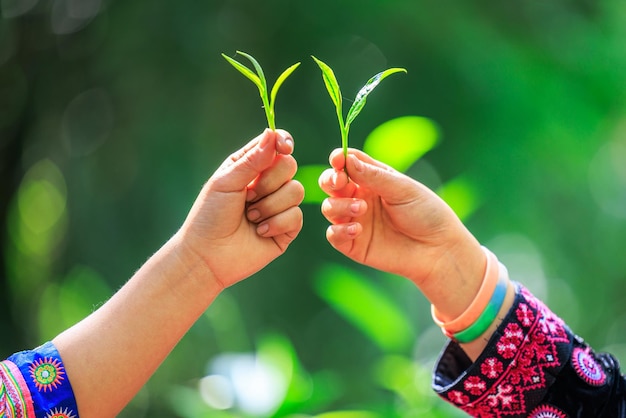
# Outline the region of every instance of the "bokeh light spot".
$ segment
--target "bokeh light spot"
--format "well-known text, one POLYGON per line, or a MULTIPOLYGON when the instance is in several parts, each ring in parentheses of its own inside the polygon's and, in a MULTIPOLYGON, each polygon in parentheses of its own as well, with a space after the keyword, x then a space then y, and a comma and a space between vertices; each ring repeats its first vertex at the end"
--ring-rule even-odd
POLYGON ((0 9, 4 18, 12 18, 17 17, 26 13, 36 6, 39 0, 1 0, 0 5, 0 9))
POLYGON ((99 13, 101 6, 101 0, 56 0, 52 6, 51 15, 51 24, 53 33, 58 34, 69 34, 79 31, 92 21, 99 13))
POLYGON ((96 88, 84 92, 75 97, 67 107, 63 115, 62 128, 62 134, 64 142, 71 155, 76 156, 85 156, 97 150, 107 139, 113 127, 114 121, 113 105, 109 96, 104 89, 96 88))
POLYGON ((50 252, 52 247, 60 238, 63 232, 56 227, 66 218, 66 187, 64 177, 56 165, 49 160, 42 160, 28 170, 17 192, 17 212, 19 216, 13 219, 12 229, 14 232, 13 237, 17 247, 22 251, 33 254, 45 255, 50 252))
POLYGON ((234 393, 230 380, 223 376, 219 375, 212 375, 204 377, 200 380, 198 385, 199 391, 204 402, 211 407, 215 409, 222 410, 232 408, 234 404, 234 393))

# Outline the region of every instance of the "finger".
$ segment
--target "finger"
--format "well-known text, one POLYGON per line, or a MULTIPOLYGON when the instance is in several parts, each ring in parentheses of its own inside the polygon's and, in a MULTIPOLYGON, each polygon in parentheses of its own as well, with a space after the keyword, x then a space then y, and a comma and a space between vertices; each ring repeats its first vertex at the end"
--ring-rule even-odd
POLYGON ((339 198, 330 197, 324 200, 321 207, 322 215, 330 222, 334 224, 349 223, 356 217, 363 215, 367 212, 367 203, 361 199, 339 198))
POLYGON ((288 131, 280 129, 273 131, 267 128, 261 134, 251 140, 243 147, 239 150, 235 152, 229 157, 228 162, 235 162, 256 146, 267 135, 276 135, 276 150, 278 153, 288 155, 292 153, 294 149, 294 141, 291 135, 288 131))
POLYGON ((270 130, 266 128, 262 133, 248 142, 248 143, 238 150, 232 153, 224 162, 221 166, 230 166, 241 158, 247 153, 251 151, 254 147, 258 145, 260 141, 268 135, 270 130))
POLYGON ((422 190, 427 190, 413 179, 403 174, 388 166, 373 159, 363 152, 348 154, 347 163, 347 170, 350 176, 350 179, 361 187, 365 187, 382 198, 389 204, 400 204, 409 202, 418 198, 422 190))
POLYGON ((344 254, 348 254, 352 248, 355 240, 361 233, 363 229, 361 224, 357 222, 354 222, 345 224, 332 225, 327 228, 326 237, 329 243, 337 250, 344 254))
POLYGON ((281 154, 288 155, 292 154, 294 150, 294 141, 291 135, 288 131, 280 129, 276 129, 277 138, 276 147, 277 152, 281 154))
MULTIPOLYGON (((366 153, 358 149, 354 148, 348 148, 348 155, 354 155, 360 160, 379 167, 381 168, 393 170, 390 166, 373 158, 366 153)), ((332 167, 338 170, 344 170, 345 164, 345 158, 343 154, 343 150, 341 148, 337 148, 331 152, 329 157, 329 161, 332 167)))
POLYGON ((331 196, 346 197, 353 196, 356 191, 356 185, 350 182, 346 173, 342 170, 338 171, 332 168, 324 171, 319 177, 318 182, 321 189, 326 193, 331 196))
POLYGON ((276 156, 276 142, 278 136, 275 131, 267 129, 260 135, 251 141, 245 146, 231 155, 216 172, 212 178, 216 190, 226 192, 241 191, 257 177, 262 172, 270 167, 273 163, 276 156))
POLYGON ((248 201, 257 201, 275 192, 284 184, 293 178, 297 170, 297 163, 294 157, 290 155, 279 155, 275 156, 273 165, 267 170, 261 173, 252 183, 248 185, 248 201))
POLYGON ((297 180, 292 180, 286 183, 275 192, 249 206, 247 210, 247 219, 252 222, 261 222, 286 210, 301 203, 304 197, 304 187, 297 180))
POLYGON ((336 170, 343 170, 345 166, 345 159, 342 148, 337 148, 332 151, 331 152, 329 156, 329 162, 331 166, 332 167, 336 170))
POLYGON ((263 237, 277 237, 282 235, 286 235, 290 238, 289 242, 294 239, 301 229, 302 227, 303 216, 302 211, 298 206, 294 206, 267 219, 258 225, 256 229, 257 234, 263 237))

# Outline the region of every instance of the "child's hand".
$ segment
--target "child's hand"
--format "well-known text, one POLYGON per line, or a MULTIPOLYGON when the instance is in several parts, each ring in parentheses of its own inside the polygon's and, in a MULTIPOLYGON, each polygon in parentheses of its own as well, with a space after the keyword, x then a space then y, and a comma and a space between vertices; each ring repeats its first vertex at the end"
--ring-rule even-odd
POLYGON ((293 139, 288 132, 281 130, 273 131, 268 129, 227 159, 206 183, 191 210, 180 232, 183 251, 186 257, 198 257, 206 266, 220 287, 227 287, 255 273, 285 251, 302 228, 302 213, 299 207, 304 195, 303 186, 292 178, 297 170, 297 163, 291 155, 293 148, 293 139))

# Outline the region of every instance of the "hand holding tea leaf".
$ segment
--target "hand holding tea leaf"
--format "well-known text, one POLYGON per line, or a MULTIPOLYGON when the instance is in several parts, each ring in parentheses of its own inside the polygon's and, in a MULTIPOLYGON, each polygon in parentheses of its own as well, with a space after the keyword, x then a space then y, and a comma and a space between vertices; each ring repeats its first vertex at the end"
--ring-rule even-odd
POLYGON ((222 53, 222 55, 228 62, 257 86, 263 103, 268 123, 270 129, 275 130, 275 115, 274 108, 276 96, 279 89, 283 83, 300 64, 300 61, 286 69, 277 79, 268 96, 268 88, 265 76, 262 68, 255 58, 248 54, 237 50, 236 53, 245 57, 252 63, 255 71, 253 71, 238 61, 222 53))
POLYGON ((342 97, 339 85, 332 69, 322 61, 313 56, 312 57, 321 69, 324 82, 332 101, 335 105, 342 138, 342 146, 344 157, 347 158, 348 140, 348 135, 350 126, 365 105, 367 97, 381 81, 390 75, 399 72, 408 72, 403 68, 391 68, 377 74, 370 78, 366 84, 361 88, 348 112, 345 122, 344 121, 342 109, 342 97))

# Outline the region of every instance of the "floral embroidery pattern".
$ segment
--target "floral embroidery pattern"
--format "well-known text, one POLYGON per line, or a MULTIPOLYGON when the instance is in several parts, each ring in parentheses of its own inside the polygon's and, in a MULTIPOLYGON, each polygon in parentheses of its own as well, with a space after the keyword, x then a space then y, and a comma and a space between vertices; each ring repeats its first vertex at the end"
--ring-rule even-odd
MULTIPOLYGON (((466 375, 442 394, 449 401, 473 416, 480 417, 526 416, 537 400, 541 399, 554 379, 554 374, 566 363, 566 349, 571 338, 562 320, 553 314, 547 307, 520 285, 514 306, 495 338, 481 358, 468 370, 466 375)), ((581 370, 585 377, 595 382, 599 378, 589 358, 585 357, 581 370)), ((564 417, 558 410, 547 406, 535 409, 534 417, 564 417)))
POLYGON ((60 408, 56 408, 48 413, 45 418, 76 418, 76 415, 71 411, 67 408, 62 409, 60 408))
POLYGON ((56 389, 64 379, 63 375, 65 374, 61 362, 57 359, 47 357, 36 361, 30 366, 30 370, 31 376, 35 385, 39 391, 44 391, 56 389))
POLYGON ((578 347, 573 350, 572 357, 572 363, 577 374, 580 377, 591 386, 602 386, 606 381, 606 375, 603 369, 596 361, 594 356, 589 349, 585 349, 578 347))
POLYGON ((567 414, 555 407, 547 405, 541 405, 533 410, 529 416, 529 418, 568 418, 567 414))
POLYGON ((0 363, 0 417, 25 418, 78 418, 78 411, 73 391, 68 377, 59 354, 53 343, 48 342, 36 348, 16 353, 0 363))

